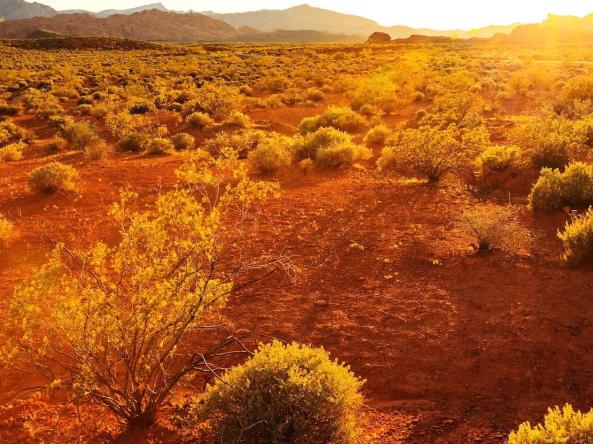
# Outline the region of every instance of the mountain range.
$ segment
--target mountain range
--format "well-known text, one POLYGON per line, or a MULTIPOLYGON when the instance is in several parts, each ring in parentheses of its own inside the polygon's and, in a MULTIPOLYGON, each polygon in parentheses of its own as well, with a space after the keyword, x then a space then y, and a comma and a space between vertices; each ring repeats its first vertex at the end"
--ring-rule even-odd
POLYGON ((418 36, 424 36, 420 41, 432 36, 439 43, 443 37, 454 39, 477 38, 506 43, 548 43, 593 42, 593 14, 582 18, 567 16, 550 15, 547 20, 537 24, 514 24, 506 26, 490 26, 472 30, 453 30, 443 31, 403 26, 385 27, 370 19, 310 6, 305 4, 282 10, 263 10, 239 13, 193 12, 186 13, 170 11, 160 2, 129 9, 119 10, 112 9, 95 12, 79 10, 57 11, 50 7, 39 3, 22 0, 0 0, 0 38, 17 39, 36 38, 49 35, 128 38, 133 39, 179 41, 240 41, 263 42, 350 42, 363 41, 374 32, 384 32, 399 41, 419 42, 418 36))

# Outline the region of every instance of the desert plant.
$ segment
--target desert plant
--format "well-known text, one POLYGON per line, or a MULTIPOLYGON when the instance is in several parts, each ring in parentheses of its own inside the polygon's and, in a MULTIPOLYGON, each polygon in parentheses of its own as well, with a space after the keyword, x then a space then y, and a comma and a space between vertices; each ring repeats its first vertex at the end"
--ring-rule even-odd
POLYGON ((388 139, 391 134, 391 130, 384 125, 378 125, 373 127, 368 131, 363 140, 366 146, 371 147, 379 147, 384 146, 388 139))
POLYGON ((520 160, 521 152, 520 148, 513 146, 505 146, 496 145, 487 148, 478 155, 476 161, 476 165, 484 176, 509 169, 517 164, 520 160))
POLYGON ((562 172, 557 169, 543 168, 539 178, 533 187, 529 196, 529 202, 530 208, 534 211, 552 211, 560 209, 563 205, 570 205, 579 208, 586 208, 593 204, 593 166, 580 162, 573 162, 562 172))
POLYGON ((170 137, 170 140, 176 150, 184 150, 189 149, 195 146, 195 138, 191 135, 187 133, 179 133, 170 137))
POLYGON ((465 211, 461 217, 460 224, 465 233, 472 238, 472 246, 476 251, 493 250, 499 250, 509 255, 515 255, 521 252, 528 251, 531 245, 532 237, 529 230, 521 226, 518 220, 517 211, 509 206, 484 205, 480 205, 465 211))
POLYGON ((563 231, 558 233, 558 236, 562 241, 564 248, 563 260, 570 265, 577 265, 587 259, 593 257, 593 208, 589 208, 584 214, 576 217, 571 221, 567 223, 563 231))
POLYGON ((333 105, 328 107, 322 115, 313 117, 304 118, 299 125, 299 130, 304 134, 314 132, 323 127, 331 127, 348 132, 357 132, 367 127, 368 123, 363 116, 348 108, 344 108, 333 105))
POLYGON ((14 227, 12 223, 1 214, 0 215, 0 244, 5 242, 9 240, 13 237, 14 233, 14 227))
POLYGON ((32 190, 48 193, 54 193, 60 191, 75 191, 78 178, 78 173, 74 167, 58 162, 52 162, 34 169, 29 175, 28 182, 32 190))
POLYGON ((194 112, 186 117, 186 123, 192 128, 198 129, 202 129, 211 126, 214 122, 212 118, 208 114, 201 112, 194 112))
POLYGON ((256 171, 264 175, 271 175, 283 168, 288 167, 291 163, 293 155, 292 148, 294 143, 290 137, 271 137, 264 140, 253 150, 249 152, 248 157, 250 163, 256 171))
POLYGON ((148 136, 142 133, 136 132, 137 133, 132 133, 124 137, 117 143, 116 147, 119 151, 128 152, 132 152, 137 153, 145 151, 147 147, 149 141, 148 136))
POLYGON ((249 116, 239 111, 235 111, 226 119, 225 123, 230 126, 238 128, 245 128, 249 124, 250 120, 249 116))
POLYGON ((351 164, 359 160, 365 160, 371 157, 372 153, 368 148, 354 143, 351 136, 347 133, 331 127, 322 127, 312 133, 307 134, 301 142, 297 143, 295 150, 295 157, 297 161, 305 159, 310 159, 314 161, 317 166, 328 168, 335 168, 345 164, 351 164))
POLYGON ((23 155, 23 149, 25 146, 25 144, 21 142, 15 142, 2 147, 0 147, 0 161, 17 161, 22 159, 23 155))
POLYGON ((96 142, 99 138, 94 130, 88 122, 75 122, 68 119, 59 129, 59 135, 70 144, 73 148, 83 150, 88 146, 96 142))
POLYGON ((586 413, 575 411, 571 405, 567 404, 561 409, 558 407, 548 409, 548 413, 544 419, 544 423, 533 426, 527 421, 519 426, 518 430, 511 432, 508 438, 508 444, 532 444, 555 443, 578 444, 588 444, 593 443, 593 411, 586 413))
POLYGON ((162 138, 156 138, 148 142, 146 150, 147 154, 164 154, 173 151, 175 148, 172 141, 170 139, 162 138))
POLYGON ((227 156, 217 160, 201 151, 187 157, 177 173, 186 185, 159 196, 153 208, 134 212, 136 194, 125 191, 110 212, 121 231, 121 241, 110 248, 101 242, 82 252, 72 251, 61 245, 57 246, 50 260, 35 277, 15 289, 9 324, 4 325, 12 338, 2 346, 3 356, 9 364, 21 369, 29 368, 38 370, 53 390, 63 389, 69 392, 72 399, 88 398, 108 409, 129 425, 148 426, 154 423, 156 413, 171 391, 179 382, 201 372, 217 372, 219 359, 244 352, 238 341, 218 320, 217 313, 224 305, 233 288, 232 282, 245 269, 269 271, 268 267, 280 267, 281 260, 268 259, 264 262, 242 263, 241 245, 254 202, 277 193, 277 186, 269 183, 249 181, 245 168, 235 157, 227 156), (196 347, 198 335, 210 346, 196 347))
POLYGON ((103 159, 109 155, 111 148, 104 140, 98 138, 90 144, 84 148, 85 157, 90 160, 98 160, 103 159))
POLYGON ((288 346, 276 341, 270 344, 260 346, 251 359, 244 364, 233 368, 223 376, 221 381, 208 388, 201 405, 195 405, 193 412, 210 419, 222 442, 240 441, 250 443, 319 443, 323 442, 340 443, 353 442, 359 435, 359 422, 362 397, 360 390, 363 383, 345 366, 331 360, 327 351, 293 343, 288 346))

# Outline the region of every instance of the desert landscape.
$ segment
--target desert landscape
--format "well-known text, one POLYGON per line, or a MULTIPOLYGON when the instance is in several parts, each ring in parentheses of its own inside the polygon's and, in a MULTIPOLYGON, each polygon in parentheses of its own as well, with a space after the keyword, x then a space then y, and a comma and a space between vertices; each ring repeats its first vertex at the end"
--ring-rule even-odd
POLYGON ((18 0, 0 0, 0 151, 0 443, 68 442, 227 443, 593 443, 593 280, 593 17, 550 16, 541 23, 487 27, 463 32, 380 26, 375 22, 306 6, 286 10, 231 14, 174 12, 160 5, 126 11, 62 11, 18 0), (316 25, 321 18, 333 20, 334 26, 316 25), (278 19, 278 28, 262 25, 278 19))

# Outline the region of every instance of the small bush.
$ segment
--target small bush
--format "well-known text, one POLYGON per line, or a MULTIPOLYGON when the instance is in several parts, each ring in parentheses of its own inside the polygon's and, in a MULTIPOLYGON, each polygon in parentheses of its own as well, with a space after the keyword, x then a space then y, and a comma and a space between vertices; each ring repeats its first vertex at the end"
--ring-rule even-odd
POLYGON ((18 115, 21 111, 20 107, 15 105, 11 105, 4 103, 0 103, 0 116, 14 116, 18 115))
POLYGON ((520 148, 513 146, 493 146, 486 149, 478 155, 476 163, 484 175, 490 174, 506 170, 518 164, 521 154, 520 148))
POLYGON ((25 146, 26 145, 20 142, 15 142, 0 148, 0 161, 17 161, 22 159, 23 155, 22 151, 25 146))
POLYGON ((541 172, 538 180, 532 189, 529 198, 529 202, 530 208, 534 211, 554 211, 560 209, 563 205, 568 205, 579 208, 586 208, 593 204, 593 166, 580 162, 574 162, 567 167, 563 173, 556 169, 544 168, 541 172))
POLYGON ((64 150, 65 150, 66 146, 66 142, 64 139, 56 137, 48 142, 45 146, 44 149, 46 154, 55 154, 64 150))
POLYGON ((465 211, 462 216, 460 222, 462 228, 468 236, 472 237, 473 241, 472 245, 476 251, 499 250, 508 255, 515 255, 530 249, 532 238, 530 232, 519 224, 518 217, 516 211, 510 207, 501 207, 493 205, 482 205, 465 211))
POLYGON ((563 260, 570 265, 577 265, 585 260, 593 257, 593 208, 589 208, 586 213, 573 219, 572 221, 567 223, 563 232, 559 232, 558 236, 563 243, 564 249, 563 260))
POLYGON ((371 147, 380 147, 385 146, 388 139, 391 134, 391 130, 384 125, 377 125, 368 131, 364 138, 364 142, 366 146, 371 147))
POLYGON ((176 150, 186 150, 195 147, 195 138, 191 135, 187 133, 179 133, 170 137, 170 140, 176 150))
POLYGON ((125 152, 134 152, 136 153, 145 151, 147 146, 148 140, 147 136, 144 134, 136 132, 126 136, 120 140, 117 144, 117 150, 125 152))
POLYGON ((147 148, 147 154, 164 154, 173 151, 175 148, 173 144, 170 139, 162 138, 155 138, 148 143, 147 148))
POLYGON ((575 411, 571 405, 567 404, 561 409, 558 407, 548 409, 548 413, 544 419, 544 424, 538 424, 534 427, 528 422, 521 424, 518 430, 510 433, 508 440, 508 444, 532 444, 555 443, 578 444, 590 444, 593 440, 593 411, 584 414, 579 411, 575 411))
POLYGON ((90 160, 98 160, 106 158, 109 154, 111 150, 108 144, 102 139, 98 139, 89 145, 85 147, 84 151, 85 153, 85 157, 90 160))
POLYGON ((284 345, 277 341, 260 347, 254 356, 244 364, 231 369, 224 377, 224 382, 218 382, 207 390, 200 413, 210 418, 222 442, 230 442, 241 436, 241 442, 278 444, 291 443, 348 443, 354 441, 359 435, 358 421, 362 404, 360 389, 363 383, 345 366, 331 360, 328 353, 322 350, 296 344, 284 345))
POLYGON ((317 166, 324 168, 336 168, 343 165, 351 164, 360 160, 365 160, 371 157, 372 153, 369 149, 363 146, 355 144, 349 134, 334 128, 328 127, 324 127, 319 129, 313 133, 307 134, 302 142, 295 149, 295 154, 296 160, 310 159, 314 161, 317 166))
POLYGON ((37 168, 30 173, 28 180, 29 184, 33 190, 48 193, 54 193, 60 191, 75 191, 78 178, 78 172, 71 166, 58 162, 52 162, 37 168))
POLYGON ((66 121, 59 129, 59 135, 70 144, 73 148, 83 150, 88 146, 94 143, 99 139, 96 133, 89 123, 83 122, 66 121))
POLYGON ((368 123, 366 119, 361 115, 349 108, 344 108, 331 105, 326 110, 323 115, 303 119, 299 125, 299 130, 304 134, 313 132, 323 127, 331 127, 348 132, 357 132, 367 127, 368 123))
POLYGON ((0 243, 3 243, 11 239, 14 235, 14 227, 12 223, 8 220, 1 214, 0 215, 0 243))
POLYGON ((229 116, 225 122, 227 125, 239 128, 244 128, 249 124, 250 120, 249 116, 248 116, 243 113, 239 111, 235 111, 229 116))
POLYGON ((208 114, 201 112, 195 112, 186 117, 186 122, 189 127, 196 129, 201 129, 206 128, 212 126, 214 122, 212 118, 208 114))
POLYGON ((291 163, 293 155, 292 150, 292 139, 285 137, 272 137, 266 139, 259 144, 257 148, 248 153, 248 158, 250 163, 256 171, 264 175, 271 175, 283 168, 288 167, 291 163))

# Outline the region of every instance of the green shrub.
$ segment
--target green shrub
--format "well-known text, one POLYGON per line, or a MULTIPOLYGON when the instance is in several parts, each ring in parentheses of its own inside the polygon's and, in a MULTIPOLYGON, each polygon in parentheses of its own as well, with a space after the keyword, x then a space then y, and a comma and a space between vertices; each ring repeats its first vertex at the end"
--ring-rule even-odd
POLYGON ((299 125, 299 130, 304 134, 313 132, 323 127, 331 127, 348 132, 357 132, 367 127, 368 123, 366 119, 361 115, 349 108, 344 108, 332 105, 328 107, 323 115, 312 117, 304 118, 299 125))
POLYGON ((584 414, 579 411, 575 411, 571 405, 567 404, 561 410, 557 407, 548 409, 548 413, 544 419, 544 424, 538 424, 534 427, 528 422, 521 424, 518 430, 510 433, 508 440, 508 444, 544 444, 549 443, 582 444, 589 444, 593 442, 593 411, 584 414))
POLYGON ((508 255, 515 255, 521 252, 525 252, 529 250, 531 245, 532 237, 529 231, 520 225, 516 210, 510 207, 502 207, 494 205, 479 205, 465 211, 462 216, 460 222, 462 230, 473 239, 472 245, 476 251, 495 250, 499 250, 508 255))
POLYGON ((147 154, 164 154, 173 151, 175 148, 173 143, 170 139, 164 138, 155 138, 148 143, 147 148, 147 154))
POLYGON ((290 166, 293 155, 293 143, 291 138, 279 136, 280 137, 271 137, 264 140, 253 150, 249 152, 248 157, 250 163, 256 171, 264 175, 271 175, 283 168, 290 166))
POLYGON ((576 217, 570 222, 567 223, 563 232, 559 232, 558 236, 563 243, 564 249, 563 260, 570 265, 577 265, 585 260, 593 257, 593 208, 589 208, 583 215, 576 217))
POLYGON ((23 155, 22 149, 26 146, 21 142, 15 142, 0 148, 0 161, 17 161, 22 159, 23 155))
POLYGON ((539 179, 533 187, 529 196, 529 202, 530 208, 534 211, 554 211, 560 209, 563 205, 568 205, 579 208, 585 208, 593 204, 593 166, 580 162, 573 162, 562 173, 559 169, 542 168, 539 179))
POLYGON ((179 133, 170 137, 170 140, 176 150, 186 150, 195 147, 195 138, 191 135, 187 133, 179 133))
POLYGON ((499 145, 486 148, 483 152, 479 154, 476 160, 476 164, 481 170, 484 175, 506 170, 516 165, 520 159, 521 155, 521 149, 515 146, 497 146, 499 145))
POLYGON ((214 123, 213 119, 207 114, 200 112, 195 112, 186 117, 186 122, 190 128, 201 129, 206 128, 210 126, 214 123))
POLYGON ((28 183, 33 190, 48 193, 54 193, 60 191, 75 191, 78 178, 78 172, 72 166, 57 162, 52 162, 35 169, 29 174, 28 183))
POLYGON ((358 422, 363 399, 360 390, 363 383, 345 366, 331 360, 326 351, 296 344, 284 345, 276 341, 271 344, 261 345, 253 357, 244 364, 231 369, 222 380, 207 389, 200 412, 210 419, 222 442, 231 442, 240 438, 241 442, 278 444, 291 443, 352 443, 359 435, 358 422))
POLYGON ((385 145, 388 139, 391 134, 391 130, 384 125, 378 125, 371 128, 367 133, 364 138, 364 142, 366 146, 371 147, 380 147, 385 145))

